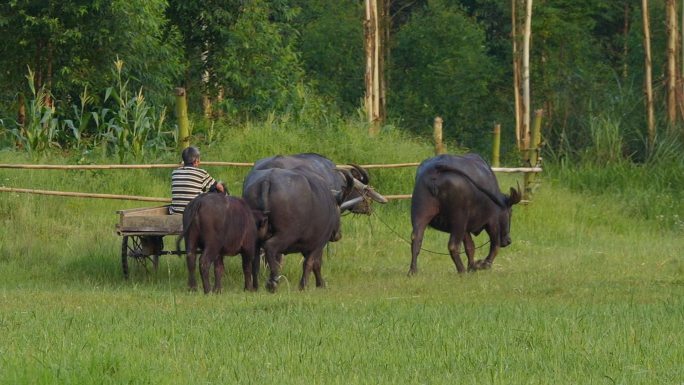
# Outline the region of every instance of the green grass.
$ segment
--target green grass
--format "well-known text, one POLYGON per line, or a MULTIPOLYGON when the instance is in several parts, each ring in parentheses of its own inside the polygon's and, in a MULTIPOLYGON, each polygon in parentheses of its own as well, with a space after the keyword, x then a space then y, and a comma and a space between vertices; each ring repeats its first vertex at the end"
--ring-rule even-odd
MULTIPOLYGON (((130 280, 121 278, 120 239, 115 233, 116 210, 151 205, 139 202, 67 198, 0 193, 0 384, 190 384, 267 383, 294 384, 681 384, 684 378, 684 257, 684 234, 682 229, 625 209, 627 200, 566 187, 562 178, 545 176, 531 204, 515 207, 512 230, 513 245, 501 251, 491 270, 458 276, 449 256, 423 251, 419 258, 419 275, 406 277, 410 260, 410 202, 397 200, 376 208, 372 216, 344 216, 342 240, 329 246, 322 266, 328 289, 298 291, 301 256, 287 255, 279 291, 272 295, 263 289, 265 273, 262 269, 260 292, 244 294, 238 257, 229 257, 223 294, 206 296, 186 291, 187 273, 183 258, 164 256, 156 273, 133 264, 130 280)), ((202 147, 204 160, 250 161, 274 153, 319 151, 339 162, 374 163, 414 161, 430 156, 430 145, 389 133, 382 146, 358 133, 323 132, 319 139, 257 127, 235 131, 218 144, 202 147)), ((80 172, 0 170, 0 186, 168 197, 168 170, 80 172)), ((386 194, 410 193, 414 169, 372 171, 373 185, 386 194)), ((212 175, 230 182, 231 190, 238 194, 246 169, 212 168, 212 175)), ((448 235, 428 230, 423 248, 445 254, 448 235)), ((0 163, 28 161, 19 153, 0 152, 0 163)), ((515 184, 515 177, 502 176, 502 187, 515 184)), ((486 242, 486 236, 476 237, 476 246, 486 242)), ((48 157, 44 162, 57 163, 61 160, 48 157)), ((674 202, 674 214, 683 206, 674 202)))

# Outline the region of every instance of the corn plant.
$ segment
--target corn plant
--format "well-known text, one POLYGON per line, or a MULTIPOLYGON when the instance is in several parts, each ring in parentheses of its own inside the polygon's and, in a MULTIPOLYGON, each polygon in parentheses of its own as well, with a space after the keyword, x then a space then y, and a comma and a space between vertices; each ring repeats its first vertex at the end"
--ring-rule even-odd
POLYGON ((141 87, 137 93, 131 94, 128 88, 128 80, 123 80, 122 75, 123 61, 118 58, 115 62, 115 69, 116 87, 111 87, 106 90, 105 103, 111 98, 115 104, 113 109, 102 109, 98 117, 103 123, 104 129, 103 138, 111 144, 121 163, 125 160, 127 154, 131 154, 136 159, 141 159, 145 154, 147 148, 158 148, 160 140, 164 144, 162 128, 165 120, 165 110, 157 114, 154 108, 148 105, 141 87), (112 118, 106 119, 109 114, 112 118))
POLYGON ((72 105, 74 115, 74 119, 66 119, 62 121, 62 132, 71 132, 73 136, 73 147, 78 150, 82 147, 83 135, 87 129, 90 122, 91 118, 98 119, 98 115, 97 112, 88 112, 87 108, 93 101, 93 97, 88 94, 87 86, 86 86, 80 96, 80 105, 72 105))
POLYGON ((12 134, 16 139, 17 143, 24 148, 31 154, 42 152, 51 147, 58 147, 56 140, 56 136, 60 129, 58 118, 56 117, 54 108, 47 103, 52 97, 49 91, 43 87, 36 89, 34 72, 29 67, 27 78, 32 96, 27 109, 26 120, 22 125, 16 121, 16 127, 10 130, 12 134))

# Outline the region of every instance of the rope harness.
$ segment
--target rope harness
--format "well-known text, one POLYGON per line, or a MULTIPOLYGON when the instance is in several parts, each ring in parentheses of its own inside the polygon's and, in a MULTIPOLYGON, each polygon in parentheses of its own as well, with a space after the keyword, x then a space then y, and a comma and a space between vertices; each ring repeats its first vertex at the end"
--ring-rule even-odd
MULTIPOLYGON (((403 237, 394 229, 373 212, 370 213, 375 217, 393 233, 394 233, 396 237, 410 245, 412 244, 412 242, 403 237)), ((438 252, 421 247, 421 251, 424 251, 433 254, 441 255, 445 255, 449 256, 451 253, 446 253, 438 252)), ((474 248, 474 250, 480 249, 490 243, 489 239, 483 244, 474 248)), ((459 251, 458 254, 460 255, 462 252, 459 251)))

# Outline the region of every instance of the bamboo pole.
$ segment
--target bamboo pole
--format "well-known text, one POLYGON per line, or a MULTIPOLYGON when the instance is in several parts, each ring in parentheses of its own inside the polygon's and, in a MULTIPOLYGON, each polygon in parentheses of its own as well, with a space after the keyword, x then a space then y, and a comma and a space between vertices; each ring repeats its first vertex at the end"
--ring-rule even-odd
MULTIPOLYGON (((152 202, 171 203, 171 198, 159 198, 136 196, 123 195, 105 194, 94 194, 84 193, 66 192, 46 190, 24 189, 0 187, 0 192, 24 193, 42 195, 61 196, 77 198, 86 198, 109 199, 152 202)), ((412 194, 390 194, 386 195, 382 195, 388 200, 394 200, 411 199, 412 194)))
MULTIPOLYGON (((179 167, 180 163, 176 164, 149 164, 127 165, 123 164, 103 165, 51 165, 29 164, 0 164, 0 168, 17 169, 57 170, 104 170, 127 169, 147 169, 170 168, 175 168, 179 167)), ((250 167, 254 165, 254 163, 235 162, 219 162, 203 161, 202 166, 225 166, 250 167)))
POLYGON ((529 65, 531 30, 532 4, 532 0, 526 0, 526 6, 525 21, 523 37, 523 66, 522 70, 523 104, 523 112, 522 127, 523 143, 524 149, 529 148, 530 144, 530 70, 529 65))
POLYGON ((380 74, 379 63, 379 50, 381 49, 379 39, 378 5, 376 0, 365 0, 365 47, 366 61, 365 84, 366 91, 365 100, 365 104, 369 126, 369 136, 375 136, 378 134, 380 121, 379 117, 380 89, 379 78, 380 74))
POLYGON ((514 100, 515 131, 516 145, 519 150, 522 150, 521 135, 521 112, 520 89, 520 58, 517 45, 518 32, 517 13, 516 11, 518 0, 511 0, 512 30, 511 29, 513 68, 513 78, 514 100))
POLYGON ((378 59, 379 73, 379 112, 378 116, 380 125, 384 124, 387 118, 387 98, 388 77, 386 68, 389 68, 389 55, 390 51, 389 47, 391 23, 390 10, 390 4, 391 0, 380 0, 379 7, 379 37, 378 39, 380 47, 378 50, 379 61, 378 59))
MULTIPOLYGON (((532 132, 531 144, 530 148, 526 149, 526 153, 527 163, 532 167, 537 167, 539 163, 540 157, 541 129, 541 123, 543 114, 543 110, 540 109, 535 111, 535 117, 532 132)), ((524 182, 524 187, 523 198, 529 199, 533 191, 533 187, 532 185, 535 179, 535 173, 525 173, 523 178, 524 182)))
MULTIPOLYGON (((21 164, 0 164, 0 168, 17 169, 50 170, 99 170, 132 169, 177 168, 179 164, 136 165, 43 165, 21 164)), ((407 163, 385 164, 366 164, 358 165, 366 169, 388 169, 420 166, 420 162, 405 162, 407 163)), ((492 167, 492 171, 507 173, 542 172, 542 169, 537 167, 522 167, 514 168, 492 167)), ((220 166, 249 167, 253 166, 253 163, 225 162, 208 162, 202 162, 202 166, 220 166)), ((349 165, 338 165, 339 168, 353 168, 349 165)))
POLYGON ((677 28, 676 7, 675 0, 667 0, 666 5, 667 29, 668 40, 667 47, 667 99, 668 121, 670 127, 673 127, 676 122, 676 95, 675 91, 676 87, 676 50, 677 28))
POLYGON ((496 124, 494 127, 493 133, 492 156, 492 167, 499 167, 500 163, 500 124, 496 124))
POLYGON ((434 118, 434 129, 433 134, 435 150, 435 155, 443 154, 446 153, 446 147, 443 143, 443 120, 440 116, 434 118))
POLYGON ((645 79, 644 84, 646 100, 647 119, 648 141, 649 151, 653 148, 655 137, 655 129, 654 106, 652 84, 652 66, 650 38, 650 26, 649 7, 648 0, 642 0, 642 15, 643 23, 645 70, 645 79))
POLYGON ((186 93, 185 88, 178 87, 175 89, 176 95, 176 114, 178 121, 179 132, 178 135, 178 147, 182 149, 189 147, 190 143, 189 120, 188 118, 187 107, 186 93))
POLYGON ((380 64, 381 60, 380 57, 381 47, 380 16, 380 11, 378 8, 378 0, 373 0, 375 6, 374 41, 375 39, 374 45, 373 60, 374 64, 373 79, 373 96, 374 110, 375 114, 372 126, 372 133, 375 137, 379 133, 380 123, 381 125, 380 117, 381 113, 380 106, 380 97, 381 91, 380 86, 380 77, 381 71, 380 64))
POLYGON ((538 165, 540 161, 541 157, 540 149, 541 139, 541 125, 543 114, 543 109, 539 109, 535 111, 535 118, 533 126, 532 137, 532 144, 531 153, 534 160, 530 163, 534 167, 538 165))
POLYGON ((90 198, 107 199, 128 200, 139 201, 158 202, 171 203, 171 198, 160 198, 136 196, 127 195, 107 194, 90 193, 68 192, 49 190, 31 189, 0 187, 0 192, 26 193, 42 195, 62 196, 69 197, 90 198))

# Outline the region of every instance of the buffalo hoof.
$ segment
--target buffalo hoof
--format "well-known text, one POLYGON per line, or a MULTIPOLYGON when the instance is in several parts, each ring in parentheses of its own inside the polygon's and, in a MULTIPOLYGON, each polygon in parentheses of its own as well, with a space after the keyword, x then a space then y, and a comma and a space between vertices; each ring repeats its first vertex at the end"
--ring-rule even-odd
POLYGON ((418 272, 419 271, 415 268, 410 268, 407 274, 409 277, 412 276, 416 275, 418 272))
POLYGON ((274 293, 276 290, 278 285, 276 281, 270 280, 266 283, 266 287, 269 292, 274 293))
POLYGON ((485 260, 480 260, 475 263, 475 268, 478 270, 483 270, 490 269, 492 265, 493 264, 489 261, 485 260))

